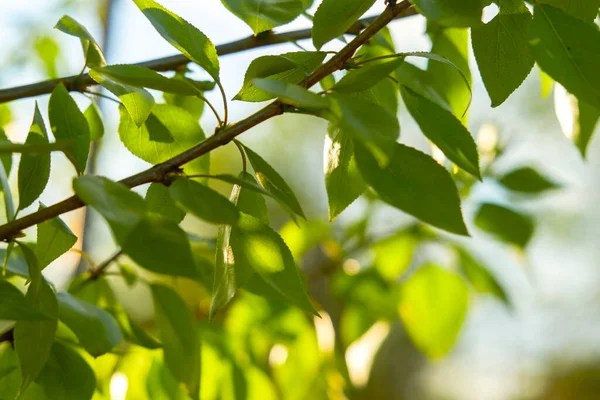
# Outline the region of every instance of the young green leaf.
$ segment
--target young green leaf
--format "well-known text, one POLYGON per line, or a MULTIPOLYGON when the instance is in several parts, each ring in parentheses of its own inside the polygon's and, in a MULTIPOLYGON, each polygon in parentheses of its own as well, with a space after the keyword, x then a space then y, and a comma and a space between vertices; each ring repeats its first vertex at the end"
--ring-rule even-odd
POLYGON ((164 362, 175 379, 184 384, 192 398, 198 398, 201 365, 200 360, 201 351, 198 330, 193 315, 180 297, 171 289, 165 286, 154 284, 150 286, 152 293, 155 312, 155 318, 160 338, 164 348, 164 362))
POLYGON ((454 115, 437 104, 406 87, 401 87, 401 95, 408 110, 419 126, 424 135, 429 139, 452 161, 460 167, 477 178, 481 179, 479 167, 479 158, 476 145, 470 133, 454 115))
POLYGON ((76 351, 70 347, 57 341, 53 343, 49 359, 35 382, 42 387, 47 399, 91 399, 96 388, 96 376, 94 371, 88 362, 76 351))
POLYGON ((97 106, 92 102, 84 112, 84 115, 87 121, 90 133, 90 141, 99 141, 103 137, 104 133, 104 127, 100 113, 97 106))
POLYGON ((169 189, 161 183, 155 182, 150 185, 146 194, 146 202, 148 206, 148 211, 160 214, 172 220, 178 224, 184 219, 186 212, 179 207, 171 195, 169 189))
POLYGON ((573 140, 583 157, 586 157, 587 148, 600 118, 600 108, 594 107, 578 99, 578 122, 573 136, 573 140))
POLYGON ((67 149, 63 150, 65 154, 73 164, 80 175, 85 171, 89 152, 90 142, 90 134, 88 124, 85 117, 78 107, 76 103, 69 94, 67 90, 62 84, 58 84, 52 93, 49 101, 48 110, 51 128, 57 141, 74 140, 67 149))
MULTIPOLYGON (((130 152, 143 160, 153 164, 158 164, 192 147, 205 139, 205 135, 196 118, 183 109, 175 106, 158 103, 141 127, 137 127, 123 107, 119 107, 120 113, 120 121, 118 130, 121 140, 130 152)), ((206 154, 184 165, 183 170, 187 175, 205 174, 209 172, 210 157, 206 154)))
POLYGON ((404 57, 399 57, 386 61, 369 63, 357 69, 350 70, 343 78, 332 87, 332 90, 342 93, 349 93, 363 91, 368 89, 385 79, 404 63, 404 57))
POLYGON ((231 242, 231 247, 236 264, 243 263, 258 274, 266 283, 288 301, 307 312, 318 315, 310 301, 291 252, 281 237, 267 225, 247 214, 242 214, 238 225, 232 227, 231 242))
POLYGON ((483 265, 464 249, 458 248, 461 271, 477 292, 482 293, 487 293, 497 298, 508 306, 510 302, 505 291, 496 279, 483 265))
POLYGON ((12 344, 7 341, 2 342, 4 343, 0 343, 0 364, 2 367, 2 372, 0 375, 0 398, 7 399, 14 399, 18 398, 21 379, 19 360, 17 355, 13 348, 12 344))
MULTIPOLYGON (((232 225, 220 225, 217 234, 215 265, 215 272, 209 316, 210 319, 234 297, 237 289, 247 282, 254 272, 248 265, 237 260, 231 245, 232 225)), ((258 218, 267 211, 265 201, 258 195, 252 192, 252 197, 247 197, 242 200, 242 193, 248 192, 239 184, 234 184, 229 200, 233 205, 241 205, 244 211, 250 213, 258 218), (244 201, 240 204, 240 200, 244 201)), ((255 181, 250 174, 242 172, 240 175, 243 180, 255 181)), ((268 216, 266 222, 268 224, 268 216)))
POLYGON ((458 337, 468 310, 469 300, 469 293, 467 285, 460 276, 433 265, 427 265, 418 269, 401 287, 401 297, 398 308, 401 319, 410 337, 418 349, 431 358, 440 358, 450 351, 458 337))
POLYGON ((232 203, 224 196, 207 186, 185 178, 178 178, 170 185, 169 190, 172 197, 182 208, 199 218, 211 223, 232 225, 236 223, 239 218, 239 212, 233 203, 232 203))
MULTIPOLYGON (((258 183, 252 175, 246 172, 241 172, 239 178, 245 183, 239 186, 237 204, 239 211, 252 216, 258 219, 265 224, 269 224, 268 209, 262 192, 254 190, 254 186, 262 189, 258 184, 258 183)), ((234 195, 233 193, 235 189, 233 189, 230 199, 235 204, 233 200, 234 195)))
POLYGON ((84 203, 89 205, 102 215, 110 225, 114 235, 118 241, 122 241, 128 236, 135 226, 142 218, 146 211, 146 204, 140 196, 123 185, 98 176, 83 176, 74 180, 73 185, 74 190, 77 195, 84 203))
POLYGON ((152 272, 175 276, 183 276, 195 279, 198 278, 198 272, 192 256, 191 249, 187 235, 175 222, 159 214, 148 213, 138 222, 127 237, 121 239, 117 238, 124 253, 140 266, 152 272))
POLYGON ((444 25, 451 26, 467 27, 476 25, 480 23, 482 14, 483 4, 482 0, 463 0, 459 2, 452 0, 412 0, 421 13, 428 19, 444 25))
POLYGON ((16 216, 16 214, 11 190, 10 185, 8 181, 8 177, 3 164, 0 162, 0 181, 2 190, 1 190, 4 200, 6 219, 8 221, 12 221, 16 216))
POLYGON ((314 16, 312 36, 314 45, 318 50, 326 43, 342 35, 367 11, 368 11, 375 2, 375 0, 324 0, 320 5, 314 16))
POLYGON ((531 218, 511 209, 495 204, 486 203, 481 206, 475 218, 475 223, 478 228, 491 234, 499 240, 514 244, 522 248, 526 247, 534 232, 534 224, 531 218))
POLYGON ((255 172, 257 179, 263 188, 264 188, 273 194, 273 196, 286 206, 291 211, 303 218, 305 218, 304 213, 293 191, 281 176, 261 157, 256 153, 244 145, 245 152, 255 172))
POLYGON ((325 181, 328 198, 328 212, 329 220, 332 221, 366 190, 367 186, 357 168, 351 134, 345 130, 330 122, 325 140, 324 165, 325 181))
POLYGON ((129 342, 148 349, 157 349, 162 347, 162 344, 154 337, 132 320, 130 316, 123 312, 118 320, 118 322, 123 334, 127 341, 129 342))
POLYGON ((395 78, 401 86, 407 87, 432 101, 450 111, 452 111, 451 107, 443 96, 435 88, 432 83, 433 78, 430 73, 419 68, 405 61, 395 72, 395 78))
POLYGON ((333 101, 333 106, 334 122, 338 127, 351 135, 353 139, 357 140, 373 151, 379 162, 385 164, 388 160, 385 149, 396 141, 399 136, 400 128, 397 116, 384 107, 370 100, 364 96, 359 96, 339 93, 335 93, 329 96, 333 101))
POLYGON ((404 231, 400 231, 395 234, 388 237, 373 244, 372 249, 374 256, 373 264, 375 268, 383 278, 389 281, 394 281, 408 270, 411 265, 416 248, 419 243, 418 239, 413 235, 404 231))
MULTIPOLYGON (((19 210, 23 209, 32 204, 41 194, 45 188, 49 179, 50 169, 50 153, 43 153, 36 155, 23 154, 20 160, 18 174, 19 210)), ((33 120, 25 145, 44 145, 48 144, 48 138, 44 122, 36 102, 33 120)))
POLYGON ((141 66, 121 64, 119 65, 111 65, 94 69, 94 74, 98 75, 117 83, 136 87, 153 89, 167 93, 171 93, 189 96, 195 96, 201 92, 193 85, 188 83, 184 80, 171 78, 166 77, 150 69, 141 66))
POLYGON ((98 73, 94 70, 90 70, 89 75, 93 80, 118 97, 134 122, 136 126, 140 127, 146 120, 152 111, 155 104, 154 97, 146 90, 132 86, 115 82, 98 73))
POLYGON ((581 19, 591 24, 598 15, 600 6, 600 0, 539 0, 540 3, 551 5, 564 11, 569 14, 581 19))
MULTIPOLYGON (((8 150, 11 146, 15 145, 8 138, 3 130, 0 126, 0 162, 2 163, 7 176, 9 176, 11 171, 13 162, 12 151, 8 150)), ((17 145, 20 146, 26 146, 24 145, 17 145)))
POLYGON ((85 59, 85 65, 91 68, 104 66, 106 63, 104 56, 99 46, 87 29, 72 18, 70 16, 64 15, 55 26, 55 28, 69 35, 77 37, 80 39, 85 59))
POLYGON ((0 282, 0 319, 5 320, 12 320, 16 321, 23 320, 46 320, 51 318, 38 310, 22 292, 6 280, 2 279, 0 282))
POLYGON ((474 54, 484 83, 492 102, 492 107, 496 107, 503 103, 523 82, 533 68, 534 60, 528 45, 527 31, 532 19, 532 17, 523 0, 501 0, 499 14, 489 23, 473 28, 471 32, 471 37, 474 54))
POLYGON ((59 318, 66 326, 70 328, 77 337, 79 342, 88 353, 95 357, 102 355, 110 351, 122 341, 122 337, 121 332, 117 323, 111 314, 93 305, 78 299, 66 292, 59 292, 57 296, 59 308, 59 318))
POLYGON ((314 109, 319 109, 328 108, 330 104, 327 99, 300 86, 272 79, 265 79, 257 78, 252 81, 255 87, 265 92, 276 96, 283 102, 299 108, 314 109))
POLYGON ((50 319, 34 321, 19 321, 15 324, 14 333, 14 345, 20 361, 22 378, 21 387, 21 392, 25 390, 38 376, 49 358, 52 345, 56 332, 58 320, 58 306, 55 292, 42 276, 34 252, 21 242, 20 245, 29 266, 29 274, 31 281, 26 296, 36 310, 48 316, 50 319))
MULTIPOLYGON (((75 245, 77 238, 66 224, 59 217, 55 217, 39 224, 37 230, 36 256, 39 262, 40 268, 44 268, 75 245)), ((40 203, 38 210, 46 208, 40 203)))
POLYGON ((388 149, 389 159, 388 165, 382 168, 372 154, 364 147, 355 141, 355 155, 358 168, 365 180, 385 202, 427 223, 450 232, 462 235, 469 235, 463 220, 458 192, 450 174, 430 157, 414 149, 398 143, 390 144, 388 149))
POLYGON ((306 0, 222 0, 223 5, 231 12, 246 23, 257 36, 260 33, 291 22, 299 16, 309 5, 306 0))
POLYGON ((453 113, 465 123, 468 109, 471 101, 471 75, 469 65, 469 34, 468 29, 431 27, 427 26, 433 43, 430 54, 437 54, 439 59, 428 63, 427 72, 432 79, 431 84, 435 91, 441 95, 449 105, 453 113))
POLYGON ((529 42, 532 53, 536 61, 545 72, 562 85, 571 93, 593 106, 600 109, 600 76, 597 72, 600 68, 600 32, 596 26, 584 22, 568 14, 561 10, 545 4, 537 4, 535 8, 534 17, 529 30, 529 42))
POLYGON ((208 73, 215 81, 219 81, 219 62, 216 49, 212 42, 199 30, 184 19, 168 10, 153 0, 132 0, 151 23, 157 31, 163 38, 187 57, 205 69, 208 73))
POLYGON ((326 57, 327 53, 323 52, 294 52, 278 55, 274 55, 259 57, 252 61, 245 74, 243 86, 234 99, 251 102, 259 102, 269 100, 277 96, 263 91, 253 84, 254 78, 266 78, 294 84, 298 84, 318 67, 326 57))
POLYGON ((547 179, 534 169, 530 167, 523 167, 510 172, 499 178, 499 182, 508 189, 519 192, 536 194, 541 192, 559 187, 557 184, 547 179))

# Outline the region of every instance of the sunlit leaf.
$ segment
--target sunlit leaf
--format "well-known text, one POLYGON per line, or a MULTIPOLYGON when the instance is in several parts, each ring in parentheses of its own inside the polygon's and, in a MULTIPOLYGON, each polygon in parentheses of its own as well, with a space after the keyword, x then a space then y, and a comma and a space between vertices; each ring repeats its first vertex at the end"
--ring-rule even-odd
POLYGON ((314 46, 319 49, 326 43, 344 34, 375 2, 375 0, 324 0, 316 11, 313 22, 314 24, 312 34, 314 46))
POLYGON ((104 66, 106 63, 104 56, 99 46, 92 36, 85 27, 69 16, 65 15, 58 21, 55 28, 69 35, 77 37, 80 39, 85 59, 85 65, 91 68, 104 66))
POLYGON ((222 3, 235 15, 241 19, 251 28, 255 35, 281 25, 287 24, 297 18, 306 9, 308 5, 306 0, 222 0, 222 3))
MULTIPOLYGON (((37 235, 36 254, 41 268, 44 268, 61 255, 66 252, 75 245, 77 238, 66 224, 59 217, 55 217, 39 224, 37 228, 37 235)), ((46 207, 40 203, 39 211, 46 207)))
POLYGON ((88 123, 90 134, 90 141, 99 141, 103 137, 104 133, 104 127, 100 113, 97 106, 92 102, 84 112, 84 115, 88 123))
POLYGON ((343 78, 332 87, 332 90, 339 92, 355 92, 367 90, 392 74, 404 61, 403 57, 399 57, 390 60, 378 63, 369 63, 357 69, 350 70, 343 78))
POLYGON ((160 214, 172 220, 176 223, 180 223, 184 219, 186 212, 179 207, 171 195, 168 187, 167 187, 161 183, 155 182, 150 185, 146 194, 146 202, 148 206, 148 211, 160 214))
POLYGON ((168 10, 153 0, 133 0, 134 2, 163 38, 187 57, 205 69, 211 77, 217 81, 219 80, 219 63, 215 46, 212 43, 203 33, 191 24, 179 16, 168 10))
POLYGON ((561 9, 566 12, 587 22, 593 22, 598 15, 600 6, 600 0, 540 0, 540 3, 548 4, 561 9))
POLYGON ((419 11, 429 19, 437 22, 443 25, 454 26, 473 26, 480 23, 481 19, 483 4, 482 0, 463 0, 459 2, 452 0, 411 0, 417 7, 419 11))
POLYGON ((257 78, 252 81, 255 87, 263 91, 276 96, 283 102, 299 108, 314 109, 329 108, 329 103, 326 98, 320 96, 300 86, 272 79, 265 79, 257 78))
POLYGON ((169 192, 176 203, 190 213, 208 222, 219 224, 235 224, 239 218, 239 213, 235 206, 224 196, 207 186, 185 178, 178 178, 169 186, 169 192))
POLYGON ((453 273, 432 265, 427 265, 419 268, 401 287, 401 297, 398 307, 401 319, 410 337, 418 349, 431 358, 440 358, 450 351, 458 337, 467 313, 469 301, 469 294, 467 285, 461 277, 453 273))

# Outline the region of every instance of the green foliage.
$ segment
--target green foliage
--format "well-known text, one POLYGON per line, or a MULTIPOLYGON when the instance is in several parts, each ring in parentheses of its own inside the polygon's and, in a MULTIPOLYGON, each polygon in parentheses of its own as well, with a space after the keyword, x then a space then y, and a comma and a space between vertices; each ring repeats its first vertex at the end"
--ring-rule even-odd
POLYGON ((152 0, 133 0, 137 6, 151 23, 160 35, 168 42, 183 54, 191 60, 195 62, 207 71, 215 81, 219 81, 219 63, 216 50, 211 41, 203 33, 181 17, 173 13, 152 0))
POLYGON ((102 67, 106 64, 102 51, 97 43, 85 27, 69 16, 65 15, 58 22, 55 26, 55 28, 69 35, 80 38, 85 60, 85 65, 91 68, 102 67))
POLYGON ((417 7, 429 20, 434 21, 443 25, 452 26, 473 26, 477 25, 481 22, 481 18, 483 2, 480 0, 465 0, 458 2, 451 0, 412 0, 417 7))
POLYGON ((37 320, 50 319, 45 314, 36 309, 29 299, 24 296, 20 290, 6 280, 0 280, 0 319, 9 320, 37 320))
POLYGON ((506 304, 509 304, 509 299, 504 289, 492 274, 476 259, 466 251, 463 249, 459 249, 459 265, 461 271, 471 284, 476 291, 480 293, 487 293, 497 298, 506 304))
POLYGON ((314 45, 318 50, 326 43, 344 34, 375 2, 375 0, 324 0, 315 13, 312 36, 314 45))
MULTIPOLYGON (((36 248, 36 254, 41 270, 61 255, 68 251, 77 242, 77 237, 63 221, 59 217, 55 217, 38 225, 36 248)), ((40 210, 45 208, 40 202, 40 210)))
POLYGON ((324 98, 297 85, 292 84, 272 79, 262 79, 258 78, 253 80, 253 85, 260 90, 278 97, 283 102, 298 108, 313 109, 320 109, 329 107, 329 103, 326 98, 324 98))
MULTIPOLYGON (((21 158, 19 165, 18 176, 19 209, 23 209, 33 203, 41 194, 45 188, 49 179, 50 169, 50 153, 43 153, 36 155, 30 155, 24 154, 21 158)), ((48 143, 48 138, 44 122, 36 102, 33 120, 29 133, 27 137, 26 144, 37 145, 44 145, 48 143)))
POLYGON ((566 88, 570 92, 582 100, 600 109, 600 78, 597 72, 600 67, 600 32, 596 26, 585 22, 549 5, 537 4, 535 8, 533 21, 529 30, 529 43, 534 58, 543 71, 566 88))
POLYGON ((184 219, 186 212, 179 207, 171 195, 168 187, 160 183, 152 183, 149 187, 145 197, 148 207, 148 211, 160 214, 172 220, 178 224, 184 219))
POLYGON ((529 48, 527 33, 532 17, 523 0, 502 0, 500 4, 499 14, 490 22, 473 29, 471 34, 473 49, 483 80, 492 102, 492 108, 502 104, 523 82, 533 67, 534 61, 529 48))
POLYGON ((279 26, 286 24, 294 20, 312 4, 312 0, 221 0, 224 6, 235 15, 241 19, 251 28, 255 35, 273 28, 279 26))
POLYGON ((468 288, 465 282, 457 275, 433 265, 426 265, 419 268, 401 288, 401 297, 398 308, 401 319, 408 333, 418 348, 431 358, 440 358, 450 350, 457 339, 468 310, 469 300, 468 288))
POLYGON ((88 124, 85 117, 78 107, 76 103, 62 84, 58 84, 53 91, 49 101, 48 110, 51 128, 57 142, 70 140, 71 142, 64 152, 75 167, 78 173, 82 174, 85 170, 87 162, 90 144, 90 134, 88 124))
POLYGON ((538 173, 539 172, 530 167, 523 167, 506 174, 499 179, 500 183, 507 188, 514 191, 526 193, 540 193, 547 190, 556 188, 559 186, 538 173))
POLYGON ((90 133, 90 140, 94 142, 101 140, 104 135, 104 127, 100 113, 97 106, 92 102, 84 112, 84 115, 87 121, 90 133))
POLYGON ((357 69, 350 70, 340 81, 333 85, 332 90, 343 93, 364 91, 370 88, 389 76, 393 72, 404 62, 404 58, 397 58, 386 62, 368 64, 357 69))
POLYGON ((520 247, 525 247, 533 235, 534 228, 533 221, 528 217, 514 210, 495 204, 486 203, 482 205, 477 214, 475 221, 478 228, 490 233, 500 240, 514 244, 520 247))

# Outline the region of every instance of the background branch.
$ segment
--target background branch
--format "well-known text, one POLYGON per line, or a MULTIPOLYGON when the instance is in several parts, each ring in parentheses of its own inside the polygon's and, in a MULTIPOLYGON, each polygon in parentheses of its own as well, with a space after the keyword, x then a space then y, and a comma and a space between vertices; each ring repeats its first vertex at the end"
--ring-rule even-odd
MULTIPOLYGON (((120 181, 123 184, 130 188, 153 182, 161 182, 167 173, 175 171, 183 165, 219 147, 228 143, 242 133, 275 116, 283 114, 283 102, 275 101, 248 117, 211 136, 199 144, 164 162, 120 181)), ((393 20, 399 17, 413 14, 411 4, 406 0, 396 5, 391 5, 365 29, 328 61, 303 81, 302 86, 309 88, 327 76, 341 68, 347 60, 351 58, 359 47, 366 43, 380 30, 393 20)), ((27 228, 83 206, 84 204, 76 195, 72 197, 1 226, 0 227, 0 240, 10 240, 14 235, 27 228)))
MULTIPOLYGON (((4 89, 0 90, 0 103, 51 93, 59 83, 63 83, 69 91, 81 91, 85 88, 96 84, 88 74, 84 74, 43 81, 27 85, 4 89)), ((232 42, 216 46, 217 52, 219 56, 227 55, 252 49, 311 38, 312 29, 305 29, 275 34, 271 32, 266 32, 257 36, 252 36, 232 42)), ((156 71, 167 71, 176 70, 191 61, 184 56, 180 54, 134 64, 152 69, 156 71)), ((378 17, 368 17, 357 21, 346 33, 351 34, 358 34, 367 25, 372 23, 378 17)), ((415 8, 409 8, 403 13, 395 18, 405 17, 416 14, 415 8)), ((401 7, 403 2, 397 6, 401 7)))

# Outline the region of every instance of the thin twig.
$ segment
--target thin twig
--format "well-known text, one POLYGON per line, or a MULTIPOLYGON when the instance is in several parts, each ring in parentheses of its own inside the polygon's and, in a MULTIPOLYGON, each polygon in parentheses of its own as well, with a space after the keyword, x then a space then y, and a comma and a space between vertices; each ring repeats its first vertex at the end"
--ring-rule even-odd
POLYGON ((88 91, 87 89, 83 91, 83 93, 102 98, 112 101, 120 105, 122 105, 122 103, 118 100, 102 93, 89 90, 88 91))
MULTIPOLYGON (((148 169, 120 181, 124 185, 131 188, 144 184, 154 182, 161 182, 168 173, 178 170, 181 166, 219 147, 227 144, 241 134, 269 119, 284 113, 284 105, 279 101, 275 101, 246 118, 225 128, 217 133, 209 137, 197 145, 173 157, 165 162, 155 165, 148 169)), ((305 88, 310 88, 327 76, 343 67, 344 63, 351 58, 359 47, 366 43, 379 31, 393 20, 402 16, 413 14, 411 4, 406 0, 396 5, 389 7, 364 30, 360 33, 346 46, 309 76, 305 80, 302 84, 305 88)), ((23 230, 55 217, 83 206, 84 204, 77 196, 73 196, 58 203, 0 226, 0 240, 10 241, 23 230)))
POLYGON ((123 253, 122 249, 120 249, 113 254, 113 255, 97 266, 93 269, 91 269, 88 279, 90 281, 97 280, 111 264, 117 260, 123 253))

